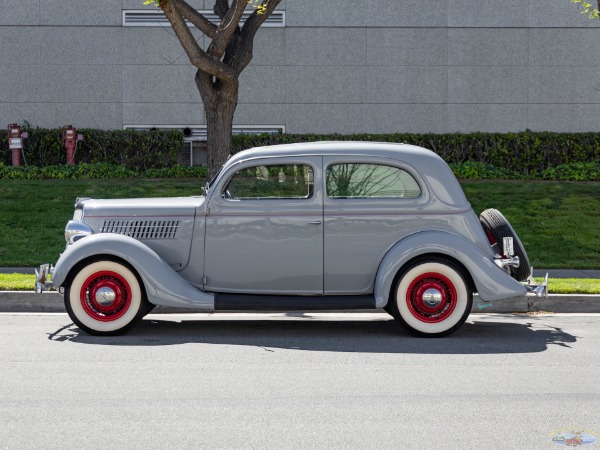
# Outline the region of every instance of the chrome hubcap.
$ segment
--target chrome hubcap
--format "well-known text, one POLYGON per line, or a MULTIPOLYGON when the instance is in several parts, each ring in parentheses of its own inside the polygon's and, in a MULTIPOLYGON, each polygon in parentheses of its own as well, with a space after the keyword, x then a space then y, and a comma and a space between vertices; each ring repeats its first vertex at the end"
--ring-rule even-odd
POLYGON ((434 308, 440 305, 442 301, 442 293, 438 289, 430 288, 423 293, 422 298, 423 302, 427 307, 434 308))
POLYGON ((95 295, 95 298, 98 304, 104 307, 111 306, 114 302, 116 298, 116 294, 114 290, 108 287, 103 287, 98 289, 95 295))

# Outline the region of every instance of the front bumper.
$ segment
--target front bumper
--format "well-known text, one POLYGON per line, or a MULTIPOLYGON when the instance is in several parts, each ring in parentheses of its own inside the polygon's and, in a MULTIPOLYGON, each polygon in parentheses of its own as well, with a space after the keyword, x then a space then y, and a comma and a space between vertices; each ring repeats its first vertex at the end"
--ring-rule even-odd
POLYGON ((41 293, 45 290, 49 290, 54 288, 51 277, 55 267, 50 264, 41 264, 39 269, 35 269, 36 278, 35 285, 35 293, 41 293))

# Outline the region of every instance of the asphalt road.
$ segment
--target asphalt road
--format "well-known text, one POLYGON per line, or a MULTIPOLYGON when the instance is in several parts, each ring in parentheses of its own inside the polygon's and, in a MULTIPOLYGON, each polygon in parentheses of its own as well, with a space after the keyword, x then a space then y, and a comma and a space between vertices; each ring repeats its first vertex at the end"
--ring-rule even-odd
POLYGON ((403 334, 386 314, 277 314, 151 315, 128 336, 101 338, 81 334, 64 314, 6 314, 0 314, 0 449, 215 448, 347 448, 465 449, 498 448, 538 449, 558 448, 551 437, 571 431, 582 431, 599 439, 583 448, 600 448, 600 315, 473 315, 457 334, 443 339, 416 339, 403 334))

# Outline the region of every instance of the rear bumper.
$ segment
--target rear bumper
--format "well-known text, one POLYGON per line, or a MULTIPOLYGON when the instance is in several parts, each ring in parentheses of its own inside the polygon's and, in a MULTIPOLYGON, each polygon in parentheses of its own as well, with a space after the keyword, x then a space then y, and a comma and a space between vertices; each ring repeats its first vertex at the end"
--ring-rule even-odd
MULTIPOLYGON (((548 298, 548 273, 546 273, 544 280, 540 285, 534 280, 533 275, 530 275, 527 281, 524 285, 527 290, 527 295, 530 296, 543 297, 548 298)), ((533 274, 533 267, 532 272, 533 274)))

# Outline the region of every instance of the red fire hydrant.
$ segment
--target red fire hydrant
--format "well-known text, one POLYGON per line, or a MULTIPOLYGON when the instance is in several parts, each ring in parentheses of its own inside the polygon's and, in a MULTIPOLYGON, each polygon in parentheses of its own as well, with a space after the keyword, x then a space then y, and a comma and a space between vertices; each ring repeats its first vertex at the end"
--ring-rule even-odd
POLYGON ((23 145, 23 140, 21 134, 21 127, 17 124, 8 124, 8 130, 9 148, 12 153, 12 165, 16 167, 21 165, 21 153, 23 145))
POLYGON ((77 139, 76 130, 71 124, 62 128, 62 140, 64 145, 66 149, 66 165, 75 165, 75 154, 77 139))

